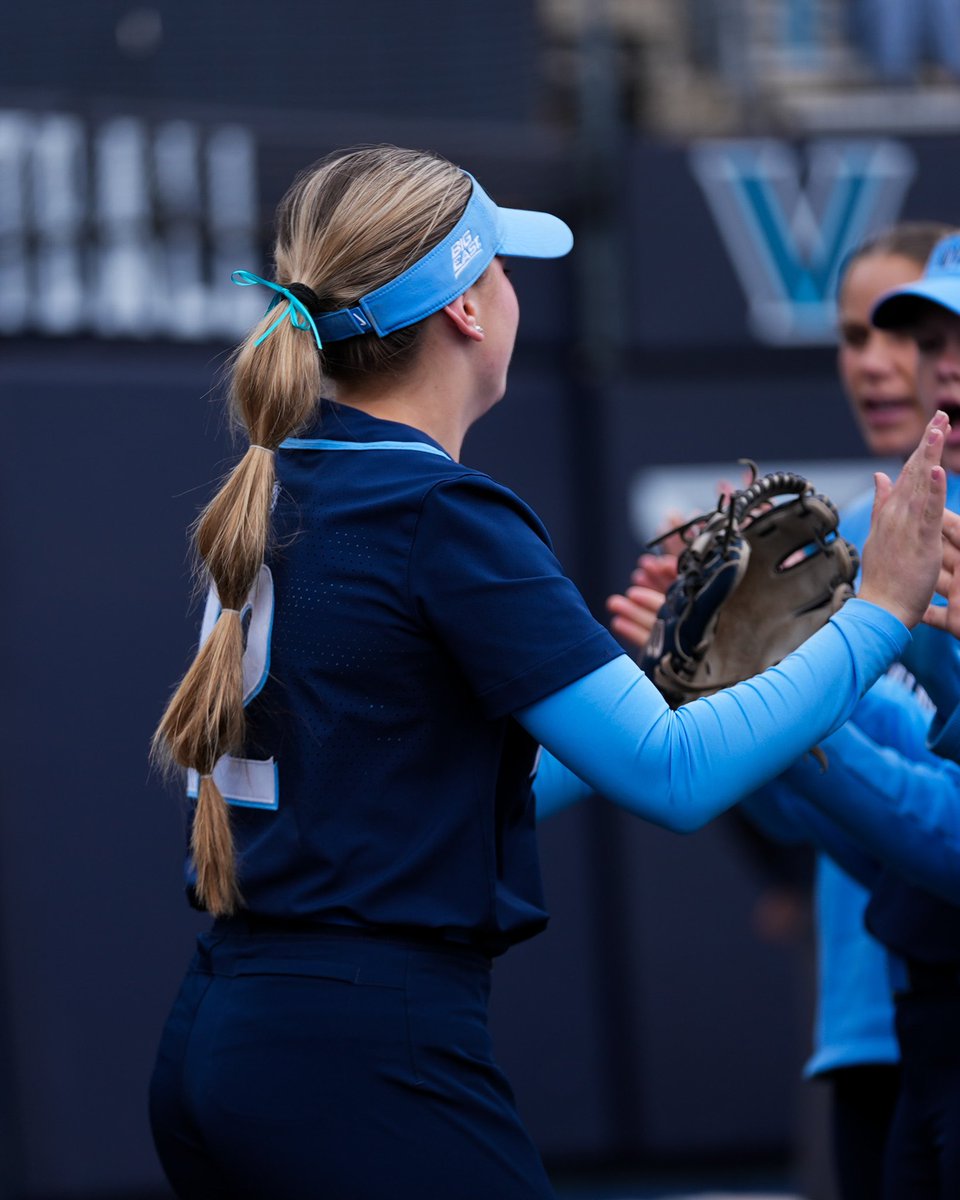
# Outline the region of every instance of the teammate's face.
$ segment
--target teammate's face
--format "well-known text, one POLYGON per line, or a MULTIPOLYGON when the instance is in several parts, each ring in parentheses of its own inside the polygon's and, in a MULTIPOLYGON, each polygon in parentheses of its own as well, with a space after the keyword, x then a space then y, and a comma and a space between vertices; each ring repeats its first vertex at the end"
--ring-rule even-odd
POLYGON ((915 281, 922 273, 923 266, 904 256, 877 254, 856 260, 847 271, 838 299, 838 311, 840 344, 838 358, 840 376, 862 435, 871 453, 881 456, 906 456, 918 444, 926 419, 916 393, 917 352, 913 338, 898 331, 879 330, 870 324, 870 314, 875 303, 884 293, 915 281))
POLYGON ((960 316, 932 304, 925 312, 918 324, 912 331, 918 347, 918 391, 925 415, 932 415, 938 409, 945 411, 951 420, 951 429, 946 439, 942 459, 945 469, 960 473, 960 316))

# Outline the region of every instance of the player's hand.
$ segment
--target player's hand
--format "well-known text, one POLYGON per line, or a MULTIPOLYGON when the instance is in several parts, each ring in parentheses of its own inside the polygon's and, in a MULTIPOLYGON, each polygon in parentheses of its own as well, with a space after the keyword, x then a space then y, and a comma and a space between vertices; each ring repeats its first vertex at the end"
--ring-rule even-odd
POLYGON ((606 606, 611 615, 610 626, 612 632, 636 650, 642 652, 645 648, 667 589, 677 575, 677 558, 668 554, 660 555, 644 554, 638 559, 637 566, 631 575, 631 585, 624 594, 614 594, 607 599, 606 606))
POLYGON ((945 509, 943 521, 943 556, 937 590, 947 601, 946 605, 930 605, 924 617, 924 622, 936 628, 947 631, 960 639, 960 515, 945 509))
MULTIPOLYGON (((655 540, 661 553, 657 556, 675 560, 683 551, 685 544, 683 533, 675 531, 683 528, 688 518, 678 509, 670 509, 665 513, 661 526, 662 534, 655 540)), ((642 555, 638 561, 638 570, 644 558, 655 557, 650 555, 642 555)))
POLYGON ((677 577, 678 561, 677 556, 669 553, 659 554, 644 553, 638 558, 636 567, 631 574, 631 584, 635 587, 651 589, 663 596, 677 577))
POLYGON ((944 413, 938 411, 929 423, 919 445, 894 483, 882 472, 875 475, 876 488, 870 534, 863 551, 863 569, 860 596, 888 610, 911 629, 925 615, 940 573, 943 555, 941 534, 946 490, 946 476, 940 462, 948 420, 944 413))

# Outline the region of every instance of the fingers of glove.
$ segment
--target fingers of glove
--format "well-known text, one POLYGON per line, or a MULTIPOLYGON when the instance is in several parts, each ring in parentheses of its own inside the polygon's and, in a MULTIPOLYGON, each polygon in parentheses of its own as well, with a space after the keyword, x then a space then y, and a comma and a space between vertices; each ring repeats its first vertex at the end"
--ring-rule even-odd
POLYGON ((625 595, 611 595, 606 602, 606 606, 611 615, 610 627, 613 633, 638 650, 644 651, 664 598, 663 593, 651 589, 631 587, 625 595))
POLYGON ((894 484, 881 473, 876 476, 876 492, 870 536, 864 549, 861 596, 886 608, 911 628, 921 619, 931 598, 941 568, 942 552, 941 532, 947 480, 940 464, 947 418, 938 412, 930 422, 920 443, 894 484))
POLYGON ((637 568, 631 573, 631 582, 634 586, 652 589, 664 594, 677 577, 677 556, 670 554, 655 555, 645 554, 638 559, 637 568))

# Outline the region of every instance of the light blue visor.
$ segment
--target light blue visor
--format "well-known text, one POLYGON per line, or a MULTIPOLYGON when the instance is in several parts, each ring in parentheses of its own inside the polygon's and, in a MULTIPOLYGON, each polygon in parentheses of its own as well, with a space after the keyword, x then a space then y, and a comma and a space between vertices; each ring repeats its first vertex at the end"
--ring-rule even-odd
POLYGON ((323 342, 333 342, 373 332, 382 337, 435 313, 473 286, 496 256, 551 258, 566 255, 573 245, 573 233, 562 220, 544 212, 499 208, 470 175, 474 189, 461 219, 441 242, 397 278, 360 298, 356 305, 330 313, 313 314, 316 328, 323 342))
POLYGON ((887 329, 901 328, 916 324, 931 303, 960 316, 960 235, 950 235, 939 242, 933 250, 921 278, 914 283, 897 289, 880 298, 872 311, 871 320, 876 327, 887 329))

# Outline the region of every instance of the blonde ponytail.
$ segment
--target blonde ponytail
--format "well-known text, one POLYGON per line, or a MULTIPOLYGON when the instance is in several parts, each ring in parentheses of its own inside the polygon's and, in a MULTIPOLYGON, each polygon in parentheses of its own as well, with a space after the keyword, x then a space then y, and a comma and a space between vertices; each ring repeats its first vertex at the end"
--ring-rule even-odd
POLYGON ((242 902, 236 878, 235 853, 229 818, 229 807, 211 775, 200 776, 197 799, 191 832, 191 854, 196 870, 195 890, 204 907, 215 916, 231 915, 242 902))
POLYGON ((290 326, 256 347, 256 328, 235 356, 231 389, 233 414, 246 429, 252 444, 197 520, 194 532, 196 553, 224 608, 165 710, 153 739, 153 756, 165 765, 197 770, 200 780, 191 833, 191 851, 196 873, 195 889, 200 903, 215 916, 229 915, 243 902, 237 882, 229 807, 212 775, 222 756, 242 752, 245 730, 242 665, 244 645, 240 614, 266 555, 275 477, 274 451, 282 439, 307 422, 319 395, 320 371, 316 347, 290 326))
MULTIPOLYGON (((224 609, 167 706, 151 744, 154 759, 167 767, 192 768, 201 776, 191 838, 198 899, 214 915, 228 915, 244 902, 238 886, 229 807, 212 776, 222 756, 242 752, 245 736, 243 697, 243 631, 239 617, 268 549, 275 476, 275 452, 282 441, 310 421, 321 391, 322 375, 341 383, 404 372, 419 351, 422 322, 383 337, 362 336, 319 349, 311 333, 271 311, 264 316, 235 354, 230 367, 231 412, 251 445, 197 520, 194 536, 198 558, 224 609)), ((436 155, 389 146, 371 146, 332 155, 299 177, 278 211, 276 277, 288 290, 301 283, 323 311, 335 311, 402 273, 452 229, 466 205, 472 187, 467 175, 436 155)))

